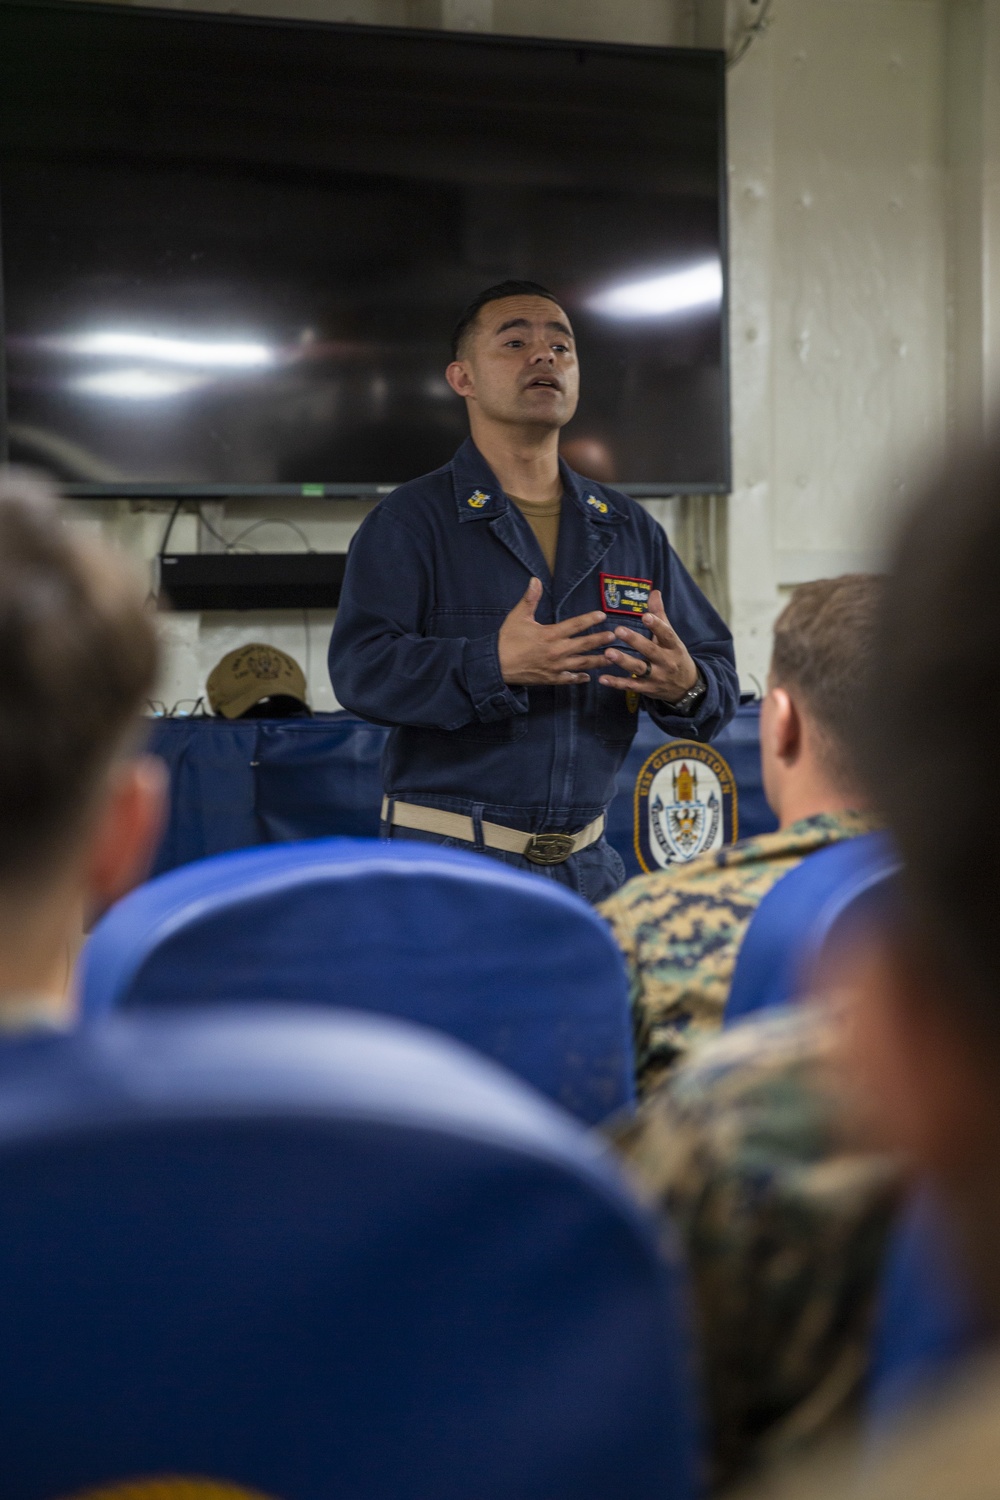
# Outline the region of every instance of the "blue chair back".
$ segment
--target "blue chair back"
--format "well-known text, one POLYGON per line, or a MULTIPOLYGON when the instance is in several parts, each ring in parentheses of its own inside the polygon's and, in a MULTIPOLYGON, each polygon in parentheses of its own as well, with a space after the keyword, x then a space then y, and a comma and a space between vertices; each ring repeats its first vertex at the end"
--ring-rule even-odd
POLYGON ((723 1021, 727 1027, 762 1009, 794 1002, 799 998, 810 968, 834 929, 850 916, 851 909, 871 901, 873 893, 899 871, 898 859, 886 836, 872 833, 840 842, 809 854, 765 895, 749 924, 738 956, 723 1021))
POLYGON ((929 1191, 924 1190, 913 1196, 896 1230, 888 1251, 872 1345, 868 1405, 870 1432, 877 1438, 885 1434, 913 1403, 951 1374, 985 1342, 986 1327, 978 1312, 958 1246, 949 1230, 946 1212, 929 1191))
POLYGON ((692 1500, 696 1435, 682 1286, 658 1246, 656 1226, 630 1196, 605 1151, 576 1123, 504 1072, 445 1038, 388 1020, 329 1011, 215 1009, 118 1017, 68 1035, 0 1044, 0 1445, 3 1500, 50 1500, 141 1476, 202 1476, 283 1500, 531 1500, 692 1500))
POLYGON ((341 1006, 395 1015, 440 1029, 494 1058, 583 1120, 593 1124, 634 1101, 632 1033, 623 960, 606 924, 582 899, 554 882, 520 872, 484 857, 422 843, 332 839, 239 851, 178 868, 133 891, 102 920, 89 940, 82 967, 82 1005, 85 1018, 140 1006, 290 1001, 341 1006))

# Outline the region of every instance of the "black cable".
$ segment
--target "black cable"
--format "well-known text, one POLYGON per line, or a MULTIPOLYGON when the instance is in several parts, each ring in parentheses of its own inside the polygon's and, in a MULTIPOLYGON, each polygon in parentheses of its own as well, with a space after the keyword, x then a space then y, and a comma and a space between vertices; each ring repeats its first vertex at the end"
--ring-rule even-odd
POLYGON ((303 543, 305 551, 312 553, 316 551, 299 525, 285 517, 264 517, 257 520, 239 532, 236 536, 228 538, 218 531, 205 516, 200 504, 197 509, 199 520, 211 536, 223 544, 226 551, 230 552, 241 546, 252 553, 259 550, 245 545, 244 538, 261 527, 268 525, 283 525, 293 530, 303 543))
POLYGON ((183 502, 183 498, 178 498, 175 503, 167 524, 157 556, 158 560, 162 563, 173 527, 183 502))
MULTIPOLYGON (((204 514, 203 509, 200 504, 197 508, 197 513, 199 522, 211 536, 221 543, 227 553, 234 550, 234 542, 217 530, 204 514)), ((251 553, 257 549, 247 548, 251 553)))
POLYGON ((772 0, 763 0, 762 10, 757 20, 750 25, 734 52, 728 57, 726 66, 729 70, 737 65, 749 51, 756 39, 767 29, 769 22, 769 14, 772 7, 772 0))
POLYGON ((231 539, 230 546, 234 547, 242 543, 244 538, 262 526, 271 525, 283 525, 293 530, 303 543, 306 552, 314 553, 316 549, 311 544, 308 538, 300 526, 286 517, 264 517, 257 520, 239 532, 236 537, 231 539))
POLYGON ((163 535, 156 559, 157 568, 156 569, 155 588, 151 588, 150 595, 155 603, 159 605, 162 593, 162 577, 163 561, 173 528, 183 502, 183 496, 176 500, 163 535))

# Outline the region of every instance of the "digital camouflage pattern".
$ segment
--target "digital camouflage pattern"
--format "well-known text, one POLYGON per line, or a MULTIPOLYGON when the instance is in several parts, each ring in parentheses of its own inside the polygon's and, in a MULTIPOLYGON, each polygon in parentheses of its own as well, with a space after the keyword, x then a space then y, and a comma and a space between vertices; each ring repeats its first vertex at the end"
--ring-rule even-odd
POLYGON ((668 870, 634 878, 598 908, 608 921, 627 961, 636 1043, 637 1076, 640 1093, 648 1092, 693 1045, 720 1028, 740 943, 757 906, 772 887, 810 852, 871 830, 871 821, 861 814, 847 811, 802 819, 785 830, 743 840, 668 870))
POLYGON ((809 1004, 750 1020, 704 1045, 647 1100, 635 1119, 618 1129, 616 1143, 642 1190, 668 1212, 685 1249, 694 1287, 711 1441, 712 1484, 716 1488, 745 1476, 760 1464, 798 1453, 844 1421, 856 1402, 865 1375, 871 1318, 887 1238, 895 1218, 903 1185, 899 1162, 850 1142, 831 1078, 835 1025, 809 1004))

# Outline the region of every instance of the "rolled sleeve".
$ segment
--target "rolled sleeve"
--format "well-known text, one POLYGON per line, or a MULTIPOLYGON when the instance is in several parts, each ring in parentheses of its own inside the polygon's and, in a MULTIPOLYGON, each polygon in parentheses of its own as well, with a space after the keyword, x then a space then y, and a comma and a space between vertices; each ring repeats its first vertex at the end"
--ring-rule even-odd
POLYGON ((730 676, 718 662, 691 651, 692 657, 706 684, 705 692, 690 714, 676 714, 670 704, 650 699, 645 706, 654 721, 669 736, 707 741, 719 733, 731 719, 738 703, 738 687, 733 666, 730 676))
POLYGON ((512 688, 503 679, 499 660, 498 634, 465 641, 464 660, 464 672, 467 689, 476 715, 481 722, 493 722, 513 715, 528 713, 528 696, 525 688, 512 688))
POLYGON ((706 683, 706 691, 691 714, 677 714, 669 703, 647 698, 644 705, 654 722, 669 736, 707 741, 715 737, 733 718, 739 703, 739 687, 732 636, 726 624, 691 578, 664 537, 661 566, 668 583, 662 590, 667 615, 673 628, 685 645, 706 683))

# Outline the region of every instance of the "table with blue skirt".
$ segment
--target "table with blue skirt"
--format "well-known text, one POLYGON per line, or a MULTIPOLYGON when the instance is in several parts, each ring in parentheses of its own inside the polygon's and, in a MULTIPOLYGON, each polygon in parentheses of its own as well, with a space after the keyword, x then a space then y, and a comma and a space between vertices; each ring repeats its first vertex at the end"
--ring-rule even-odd
MULTIPOLYGON (((155 863, 155 874, 221 852, 266 843, 341 835, 377 837, 381 799, 380 758, 387 731, 344 711, 306 718, 229 721, 221 718, 156 719, 151 726, 151 749, 167 763, 171 784, 171 815, 155 863)), ((691 745, 692 756, 685 755, 683 743, 672 742, 643 714, 632 748, 618 775, 616 794, 609 808, 607 836, 624 860, 629 877, 684 856, 684 836, 694 851, 711 830, 687 817, 679 844, 664 821, 651 816, 647 790, 662 762, 675 782, 692 766, 697 777, 706 748, 691 745), (649 835, 663 827, 672 842, 649 835)), ((723 830, 724 838, 751 836, 774 829, 776 822, 764 799, 759 759, 759 702, 741 704, 734 720, 710 747, 732 775, 731 815, 723 830)), ((694 796, 690 807, 702 808, 694 796)))

